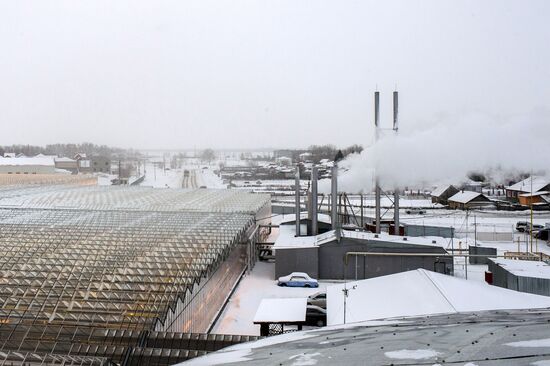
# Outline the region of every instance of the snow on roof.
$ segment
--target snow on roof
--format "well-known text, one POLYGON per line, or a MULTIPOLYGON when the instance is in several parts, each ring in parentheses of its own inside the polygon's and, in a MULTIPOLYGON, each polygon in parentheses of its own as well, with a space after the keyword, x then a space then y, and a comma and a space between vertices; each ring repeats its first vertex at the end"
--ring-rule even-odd
POLYGON ((524 192, 537 192, 541 190, 550 184, 550 180, 548 178, 539 176, 533 176, 532 179, 529 177, 517 183, 510 186, 506 187, 507 190, 510 190, 524 192))
POLYGON ((425 315, 490 310, 545 308, 550 307, 550 297, 524 293, 489 285, 483 282, 471 281, 421 269, 327 287, 327 325, 342 324, 344 315, 343 300, 343 294, 344 285, 348 290, 348 296, 346 300, 346 323, 358 322, 379 319, 425 315))
POLYGON ((6 158, 0 157, 0 165, 5 166, 27 166, 31 165, 50 166, 54 166, 54 162, 53 158, 49 157, 34 157, 6 158))
MULTIPOLYGON (((287 224, 293 222, 295 222, 296 218, 296 214, 287 214, 283 215, 280 215, 273 218, 272 221, 273 224, 280 224, 278 225, 287 224)), ((318 222, 326 223, 327 224, 331 224, 331 219, 330 215, 324 214, 318 214, 318 222)), ((300 220, 308 219, 309 216, 307 212, 301 212, 300 215, 300 220)))
POLYGON ((438 187, 433 191, 431 192, 431 196, 436 197, 438 197, 442 195, 445 191, 451 187, 453 187, 450 185, 446 185, 438 187))
POLYGON ((482 194, 478 192, 466 191, 462 191, 457 193, 448 199, 448 201, 456 202, 461 203, 467 203, 480 196, 482 196, 482 194))
POLYGON ((263 299, 258 308, 253 321, 255 323, 267 322, 274 323, 280 323, 301 322, 305 321, 307 304, 307 298, 273 298, 269 299, 263 299))
POLYGON ((538 261, 514 260, 510 259, 494 258, 489 259, 506 270, 518 276, 526 277, 550 279, 550 266, 544 262, 538 261))
MULTIPOLYGON (((341 230, 341 237, 345 238, 363 240, 371 242, 387 242, 412 245, 420 245, 441 247, 446 248, 449 243, 449 239, 438 237, 407 237, 391 235, 385 233, 375 234, 370 232, 346 230, 341 230)), ((273 249, 280 249, 305 248, 318 246, 332 242, 337 239, 336 234, 334 230, 315 236, 305 236, 295 237, 295 227, 292 225, 281 225, 279 228, 279 235, 274 244, 273 249)))
POLYGON ((58 157, 60 158, 55 158, 55 162, 76 162, 76 160, 66 157, 58 157))
POLYGON ((529 197, 534 196, 532 197, 547 195, 550 193, 549 191, 537 191, 539 192, 535 192, 531 193, 531 192, 518 195, 521 197, 529 197))

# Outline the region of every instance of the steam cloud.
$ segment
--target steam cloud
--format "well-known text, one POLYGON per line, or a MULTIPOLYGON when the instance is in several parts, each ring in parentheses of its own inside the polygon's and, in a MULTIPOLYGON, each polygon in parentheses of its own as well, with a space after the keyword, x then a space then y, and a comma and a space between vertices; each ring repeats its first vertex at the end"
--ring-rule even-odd
MULTIPOLYGON (((349 192, 372 192, 374 185, 374 173, 376 169, 382 188, 392 191, 394 187, 433 187, 434 185, 464 182, 470 172, 481 172, 490 178, 492 182, 499 184, 508 184, 507 178, 522 172, 538 174, 546 174, 550 167, 550 113, 546 110, 537 110, 521 118, 497 118, 484 115, 470 115, 456 120, 437 123, 414 130, 400 130, 398 135, 389 130, 379 138, 378 142, 368 147, 359 155, 352 155, 340 163, 339 190, 349 192)), ((320 183, 320 191, 329 192, 331 183, 327 181, 320 183)))

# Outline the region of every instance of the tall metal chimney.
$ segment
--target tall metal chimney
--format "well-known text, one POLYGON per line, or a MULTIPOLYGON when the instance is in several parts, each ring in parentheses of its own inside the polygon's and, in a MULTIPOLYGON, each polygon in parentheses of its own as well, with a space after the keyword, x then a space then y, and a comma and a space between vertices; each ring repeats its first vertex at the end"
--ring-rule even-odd
MULTIPOLYGON (((381 190, 379 185, 378 172, 375 171, 375 216, 376 230, 375 228, 376 233, 380 233, 381 227, 381 190)), ((379 108, 379 92, 375 90, 375 144, 378 139, 379 131, 379 115, 380 117, 379 108)))
MULTIPOLYGON (((399 207, 400 209, 399 200, 399 190, 397 186, 394 190, 394 222, 395 228, 394 235, 399 235, 400 231, 400 226, 399 207)), ((394 90, 393 95, 393 129, 397 135, 398 132, 398 92, 394 90)))
POLYGON ((393 129, 396 133, 398 130, 398 93, 399 92, 395 91, 393 93, 393 129))
POLYGON ((378 138, 377 134, 379 125, 379 119, 380 115, 379 110, 379 91, 375 91, 374 98, 375 96, 375 101, 374 99, 375 105, 375 117, 376 139, 378 138))
POLYGON ((311 235, 314 236, 318 234, 318 206, 317 208, 318 202, 318 172, 317 167, 313 166, 311 173, 311 183, 312 181, 311 190, 311 235))
POLYGON ((331 219, 332 229, 338 231, 338 215, 337 208, 338 210, 337 201, 337 171, 338 173, 336 162, 332 168, 331 189, 331 219))
POLYGON ((296 167, 295 178, 295 204, 296 226, 295 233, 296 231, 296 236, 300 236, 300 220, 301 216, 300 212, 301 208, 300 197, 300 172, 298 164, 296 167))

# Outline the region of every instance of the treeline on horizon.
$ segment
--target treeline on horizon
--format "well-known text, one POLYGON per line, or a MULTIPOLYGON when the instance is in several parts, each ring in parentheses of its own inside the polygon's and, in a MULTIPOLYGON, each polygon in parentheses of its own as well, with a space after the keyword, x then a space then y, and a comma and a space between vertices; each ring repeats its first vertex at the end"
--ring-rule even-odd
POLYGON ((89 156, 103 156, 109 158, 117 158, 121 157, 128 158, 140 157, 141 155, 137 150, 131 149, 125 149, 103 145, 98 145, 88 142, 77 144, 70 143, 68 144, 57 143, 59 144, 50 144, 45 146, 25 145, 0 146, 0 155, 7 153, 23 154, 23 155, 32 157, 39 154, 50 155, 73 158, 78 153, 83 153, 89 156))

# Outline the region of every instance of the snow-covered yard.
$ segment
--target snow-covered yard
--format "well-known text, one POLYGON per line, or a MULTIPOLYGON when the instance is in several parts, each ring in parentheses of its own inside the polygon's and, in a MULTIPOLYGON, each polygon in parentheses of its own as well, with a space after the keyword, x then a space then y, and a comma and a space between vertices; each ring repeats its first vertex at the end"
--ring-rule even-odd
POLYGON ((224 334, 260 335, 260 325, 253 325, 253 319, 262 299, 265 298, 303 298, 320 291, 326 291, 326 287, 333 283, 326 281, 319 281, 319 288, 304 288, 278 287, 274 278, 274 273, 275 267, 274 263, 262 262, 257 262, 252 272, 246 275, 241 281, 213 329, 213 333, 224 334))

